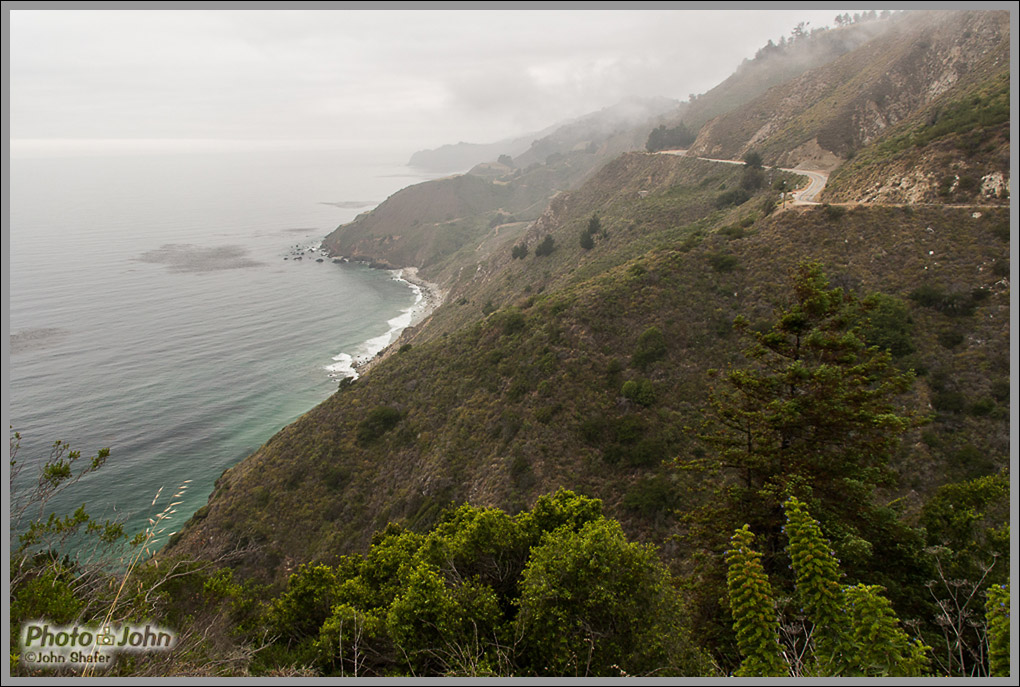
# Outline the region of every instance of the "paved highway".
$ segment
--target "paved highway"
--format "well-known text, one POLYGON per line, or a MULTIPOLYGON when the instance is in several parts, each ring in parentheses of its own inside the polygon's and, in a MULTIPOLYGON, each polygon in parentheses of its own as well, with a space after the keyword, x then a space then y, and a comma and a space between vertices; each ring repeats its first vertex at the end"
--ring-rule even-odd
MULTIPOLYGON (((828 174, 822 172, 787 168, 780 168, 781 170, 808 177, 809 181, 808 186, 791 192, 792 198, 792 204, 814 205, 819 204, 816 200, 817 196, 824 188, 827 182, 828 174)), ((705 158, 698 157, 697 159, 721 163, 741 165, 747 164, 742 160, 732 160, 705 158)), ((670 151, 660 151, 661 153, 685 156, 686 150, 672 150, 670 151)))
POLYGON ((819 204, 816 200, 817 196, 824 188, 827 182, 828 175, 820 172, 797 169, 784 169, 782 170, 806 176, 810 179, 808 186, 793 192, 794 204, 819 204))

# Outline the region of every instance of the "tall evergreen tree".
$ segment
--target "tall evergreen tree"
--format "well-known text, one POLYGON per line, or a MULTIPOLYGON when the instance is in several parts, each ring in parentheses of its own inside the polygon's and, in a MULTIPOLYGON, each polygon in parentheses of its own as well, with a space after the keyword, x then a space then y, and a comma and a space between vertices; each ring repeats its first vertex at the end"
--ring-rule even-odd
POLYGON ((869 345, 862 334, 868 303, 838 288, 831 288, 819 265, 806 263, 795 268, 793 279, 794 302, 777 313, 774 323, 766 330, 752 330, 747 321, 739 318, 737 325, 751 341, 745 353, 750 365, 721 374, 723 384, 714 389, 703 438, 714 450, 713 461, 720 470, 720 489, 711 518, 735 527, 748 522, 761 538, 763 555, 767 561, 781 554, 782 503, 791 496, 803 499, 823 524, 850 575, 870 571, 879 551, 921 543, 913 531, 901 526, 895 513, 876 502, 875 489, 892 478, 888 465, 905 433, 918 419, 897 402, 912 384, 913 375, 896 369, 887 351, 869 345))

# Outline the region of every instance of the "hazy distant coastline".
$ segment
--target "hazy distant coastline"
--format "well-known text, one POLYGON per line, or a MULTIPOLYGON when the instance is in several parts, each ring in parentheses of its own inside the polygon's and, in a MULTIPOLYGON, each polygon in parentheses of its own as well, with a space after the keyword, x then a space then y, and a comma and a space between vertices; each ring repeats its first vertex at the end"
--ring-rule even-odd
POLYGON ((374 206, 380 203, 377 201, 338 201, 332 202, 326 201, 322 201, 321 204, 328 205, 344 209, 360 209, 374 206))

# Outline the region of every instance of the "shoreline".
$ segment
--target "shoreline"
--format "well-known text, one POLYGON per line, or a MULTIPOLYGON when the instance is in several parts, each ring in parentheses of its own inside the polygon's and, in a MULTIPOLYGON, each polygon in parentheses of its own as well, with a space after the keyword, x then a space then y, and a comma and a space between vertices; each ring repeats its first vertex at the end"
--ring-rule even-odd
POLYGON ((416 326, 427 319, 439 307, 445 302, 446 293, 436 282, 430 282, 419 277, 417 267, 407 267, 394 270, 396 279, 407 282, 419 288, 422 299, 412 307, 411 320, 407 327, 401 330, 401 336, 407 328, 416 326))
POLYGON ((412 330, 427 320, 437 308, 444 303, 447 293, 436 283, 427 281, 418 276, 418 267, 391 268, 367 263, 371 267, 387 270, 394 280, 407 283, 416 295, 416 300, 410 307, 402 310, 400 314, 388 321, 392 328, 384 334, 364 341, 358 347, 365 352, 357 353, 340 353, 334 357, 335 364, 327 367, 334 379, 340 383, 344 379, 355 380, 367 373, 377 362, 389 356, 408 331, 412 330), (407 321, 403 323, 396 322, 406 317, 407 321))

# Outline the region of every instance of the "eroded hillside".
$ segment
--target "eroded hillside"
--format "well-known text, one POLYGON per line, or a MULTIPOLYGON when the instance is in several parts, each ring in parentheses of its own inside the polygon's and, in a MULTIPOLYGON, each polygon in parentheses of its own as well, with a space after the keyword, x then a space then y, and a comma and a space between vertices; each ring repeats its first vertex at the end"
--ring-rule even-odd
POLYGON ((896 126, 923 111, 930 113, 926 125, 934 125, 938 112, 927 108, 937 101, 958 98, 999 72, 1009 73, 1009 15, 1005 12, 935 12, 931 13, 908 13, 895 19, 884 33, 857 49, 772 89, 748 104, 717 117, 703 127, 691 149, 694 154, 717 158, 738 158, 751 148, 761 153, 767 162, 785 166, 807 163, 831 169, 892 133, 896 126))

